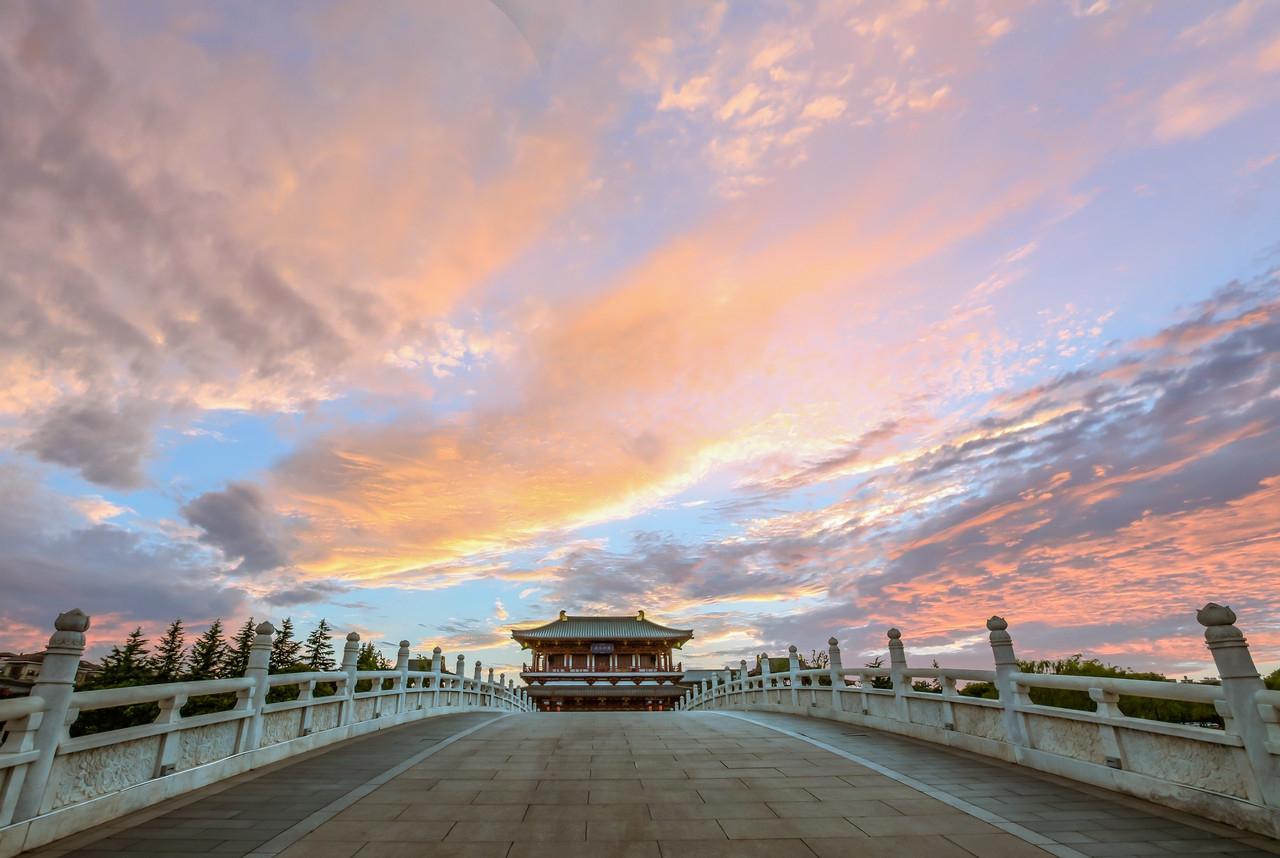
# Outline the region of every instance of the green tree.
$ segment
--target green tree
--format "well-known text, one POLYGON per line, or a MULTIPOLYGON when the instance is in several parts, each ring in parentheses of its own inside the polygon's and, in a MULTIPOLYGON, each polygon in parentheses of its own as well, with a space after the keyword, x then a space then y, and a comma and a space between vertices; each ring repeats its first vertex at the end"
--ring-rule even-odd
MULTIPOLYGON (((876 676, 871 678, 871 687, 879 689, 888 689, 892 688, 892 681, 890 677, 886 676, 876 676)), ((878 655, 875 658, 865 664, 866 668, 881 669, 884 667, 883 658, 878 655)))
POLYGON ((225 677, 243 677, 247 670, 252 645, 256 637, 256 626, 254 618, 250 616, 232 639, 228 648, 222 671, 225 677))
MULTIPOLYGON (((917 680, 912 683, 912 689, 918 692, 933 693, 942 693, 941 681, 937 678, 933 678, 926 680, 917 680)), ((939 668, 939 662, 935 658, 932 662, 932 668, 939 668)))
POLYGON ((204 680, 218 678, 222 672, 228 647, 224 637, 224 631, 221 618, 217 618, 210 626, 192 645, 188 661, 188 677, 192 680, 204 680))
POLYGON ((378 650, 373 642, 367 642, 362 645, 358 654, 357 665, 357 670, 389 670, 394 666, 392 662, 378 650))
POLYGON ((1264 682, 1267 688, 1271 690, 1280 690, 1280 668, 1277 668, 1264 678, 1264 682))
MULTIPOLYGON (((357 656, 357 670, 390 670, 394 665, 376 647, 372 641, 362 644, 357 656)), ((372 680, 359 680, 356 685, 356 691, 366 691, 372 689, 372 680)), ((391 680, 386 680, 380 685, 384 688, 388 687, 391 680)))
POLYGON ((326 619, 322 618, 314 631, 307 637, 303 651, 303 659, 312 671, 331 671, 335 669, 335 650, 331 639, 332 627, 328 625, 326 619))
POLYGON ((182 619, 178 618, 171 623, 157 645, 152 661, 152 670, 156 682, 165 683, 178 681, 182 676, 186 658, 185 632, 182 619))
POLYGON ((146 684, 154 679, 147 648, 148 641, 143 636, 142 630, 138 626, 128 637, 123 646, 113 646, 112 650, 102 661, 102 671, 93 678, 90 684, 92 688, 110 688, 146 684))
MULTIPOLYGON (((1118 706, 1126 716, 1167 722, 1222 727, 1222 719, 1210 704, 1121 695, 1118 706)), ((1159 673, 1138 671, 1105 663, 1096 658, 1085 658, 1078 653, 1063 659, 1031 661, 1019 661, 1019 671, 1023 673, 1126 678, 1151 681, 1172 682, 1169 678, 1159 673)), ((1087 691, 1063 689, 1033 687, 1029 690, 1032 704, 1087 711, 1096 711, 1096 703, 1090 699, 1087 691)), ((998 699, 997 688, 990 682, 970 683, 960 690, 962 695, 998 699)), ((1218 680, 1203 680, 1202 684, 1217 684, 1218 680)))
POLYGON ((269 667, 270 673, 297 672, 303 643, 295 639, 294 627, 291 617, 286 617, 281 624, 272 646, 269 667))
MULTIPOLYGON (((111 651, 102 661, 102 670, 85 684, 86 689, 123 687, 148 684, 155 680, 151 662, 141 628, 135 628, 123 645, 113 646, 111 651)), ((70 733, 73 737, 142 725, 154 721, 160 710, 155 702, 83 712, 70 727, 70 733)))

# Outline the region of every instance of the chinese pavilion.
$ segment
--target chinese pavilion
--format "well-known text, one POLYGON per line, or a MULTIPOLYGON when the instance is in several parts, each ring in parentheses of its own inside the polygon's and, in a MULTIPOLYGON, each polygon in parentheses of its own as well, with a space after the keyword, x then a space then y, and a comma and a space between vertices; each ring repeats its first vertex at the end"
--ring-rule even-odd
POLYGON ((531 650, 532 664, 524 664, 521 676, 541 711, 623 710, 669 710, 686 690, 679 683, 683 673, 682 664, 672 664, 672 653, 693 637, 693 631, 668 628, 646 619, 643 610, 632 616, 569 616, 562 610, 556 620, 535 628, 512 631, 512 636, 525 650, 531 650))

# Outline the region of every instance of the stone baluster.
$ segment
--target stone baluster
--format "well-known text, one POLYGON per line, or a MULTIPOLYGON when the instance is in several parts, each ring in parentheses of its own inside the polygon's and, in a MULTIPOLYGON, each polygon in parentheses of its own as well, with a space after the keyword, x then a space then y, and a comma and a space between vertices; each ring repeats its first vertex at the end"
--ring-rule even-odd
POLYGON ((907 672, 907 664, 904 645, 901 640, 901 631, 896 628, 890 628, 887 632, 890 661, 890 672, 895 702, 895 714, 897 719, 905 723, 910 722, 909 699, 905 696, 911 689, 907 672))
POLYGON ((748 683, 749 685, 747 663, 745 659, 741 659, 739 665, 738 678, 739 700, 740 705, 745 708, 747 704, 748 683))
POLYGON ((441 648, 437 645, 433 650, 432 673, 432 683, 433 687, 432 708, 437 708, 442 705, 441 696, 441 689, 443 674, 443 657, 441 648))
POLYGON ((354 631, 347 634, 340 668, 346 675, 343 691, 344 698, 340 705, 340 725, 345 726, 355 722, 355 700, 360 642, 360 635, 354 631))
POLYGON ((797 646, 793 644, 788 647, 789 659, 789 675, 788 682, 791 690, 790 692, 791 706, 799 706, 799 693, 800 679, 798 675, 799 669, 799 659, 797 646))
POLYGON ((1235 625, 1237 617, 1230 607, 1209 603, 1197 612, 1197 620, 1205 629, 1205 639, 1221 679, 1224 698, 1230 717, 1227 729, 1241 737, 1261 802, 1273 807, 1280 807, 1280 763, 1268 746, 1268 724, 1261 712, 1256 697, 1259 692, 1265 690, 1265 684, 1259 675, 1244 635, 1235 625))
POLYGON ((943 718, 943 728, 949 730, 956 730, 953 700, 959 697, 955 677, 939 677, 938 681, 941 689, 943 718))
POLYGON ((768 654, 766 652, 761 654, 760 658, 761 670, 761 686, 763 694, 763 703, 767 705, 772 702, 772 697, 770 689, 773 682, 771 674, 771 667, 768 654))
POLYGON ((405 713, 407 706, 407 693, 409 678, 410 642, 406 640, 401 640, 398 647, 395 668, 400 674, 397 680, 396 710, 398 714, 405 713))
MULTIPOLYGON (((181 748, 181 729, 175 729, 161 735, 157 754, 156 754, 152 777, 157 778, 172 774, 175 770, 181 748)), ((166 699, 157 701, 159 712, 152 723, 174 725, 182 720, 181 709, 188 700, 188 694, 177 694, 166 699)))
POLYGON ((26 775, 14 807, 14 820, 19 821, 34 817, 43 811, 51 773, 58 746, 65 738, 70 724, 78 714, 71 705, 75 679, 86 644, 85 633, 90 625, 90 617, 78 608, 58 615, 55 621, 55 632, 51 637, 37 680, 30 693, 43 699, 46 708, 34 729, 33 748, 39 755, 27 768, 26 775))
MULTIPOLYGON (((1120 743, 1116 728, 1112 723, 1098 723, 1101 746, 1105 763, 1112 768, 1127 769, 1128 765, 1123 749, 1120 743)), ((1088 692, 1090 699, 1096 704, 1095 715, 1100 719, 1116 719, 1125 717, 1119 706, 1119 694, 1099 688, 1090 688, 1088 692)))
POLYGON ((251 714, 247 721, 244 732, 244 751, 255 750, 261 745, 264 727, 264 711, 269 690, 268 680, 273 639, 276 630, 270 622, 265 621, 256 627, 255 639, 251 646, 245 676, 254 678, 255 682, 252 692, 251 714))
POLYGON ((489 667, 487 674, 487 684, 489 691, 491 705, 495 705, 498 703, 498 699, 495 695, 494 682, 494 667, 489 667))
POLYGON ((842 660, 837 638, 831 637, 828 642, 829 646, 828 652, 829 658, 829 671, 832 694, 832 707, 835 712, 839 712, 843 710, 842 691, 844 684, 844 679, 842 673, 842 660))
POLYGON ((1019 709, 1031 703, 1027 687, 1017 682, 1015 675, 1020 672, 1011 637, 1007 630, 1008 624, 1002 617, 993 616, 986 622, 994 659, 999 700, 1003 708, 1003 724, 1007 740, 1014 748, 1015 760, 1020 763, 1024 761, 1025 749, 1029 748, 1029 737, 1024 713, 1019 709))
POLYGON ((455 683, 457 691, 457 705, 461 706, 466 704, 465 685, 466 685, 465 672, 465 655, 459 654, 456 659, 455 672, 455 683))

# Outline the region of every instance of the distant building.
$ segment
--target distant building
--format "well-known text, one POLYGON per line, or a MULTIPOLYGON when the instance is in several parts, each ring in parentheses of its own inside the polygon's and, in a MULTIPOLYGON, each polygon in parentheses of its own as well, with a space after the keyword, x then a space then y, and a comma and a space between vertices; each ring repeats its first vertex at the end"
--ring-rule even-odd
POLYGON ((532 663, 523 665, 521 676, 541 711, 576 711, 607 710, 658 711, 672 708, 686 688, 679 683, 684 672, 681 663, 673 663, 672 649, 679 649, 694 636, 692 630, 671 629, 646 619, 643 610, 632 616, 570 616, 562 610, 557 620, 535 628, 511 631, 513 639, 531 653, 532 663))
MULTIPOLYGON (((0 653, 0 689, 9 692, 7 696, 27 694, 38 678, 46 652, 41 651, 36 653, 0 653)), ((91 676, 101 671, 101 667, 94 663, 82 660, 76 674, 75 682, 78 686, 83 683, 91 676)))

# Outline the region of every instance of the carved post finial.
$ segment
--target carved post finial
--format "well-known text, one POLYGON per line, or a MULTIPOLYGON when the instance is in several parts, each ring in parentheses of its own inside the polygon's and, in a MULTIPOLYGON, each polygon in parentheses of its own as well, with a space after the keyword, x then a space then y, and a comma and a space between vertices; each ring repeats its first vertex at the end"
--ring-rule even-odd
POLYGON ((90 617, 77 608, 58 615, 54 623, 55 631, 51 637, 36 681, 30 692, 31 697, 43 699, 44 710, 33 740, 33 749, 39 753, 27 768, 15 800, 13 821, 21 821, 40 814, 58 746, 65 734, 71 711, 74 685, 86 644, 85 633, 90 624, 90 617))
POLYGON ((1197 620, 1205 629, 1205 638, 1221 680, 1226 706, 1232 721, 1226 729, 1241 736, 1254 775, 1268 803, 1280 806, 1280 766, 1270 748, 1271 737, 1268 724, 1263 719, 1254 697, 1266 687, 1257 669, 1244 635, 1235 625, 1236 613, 1228 606, 1210 602, 1197 611, 1197 620))

